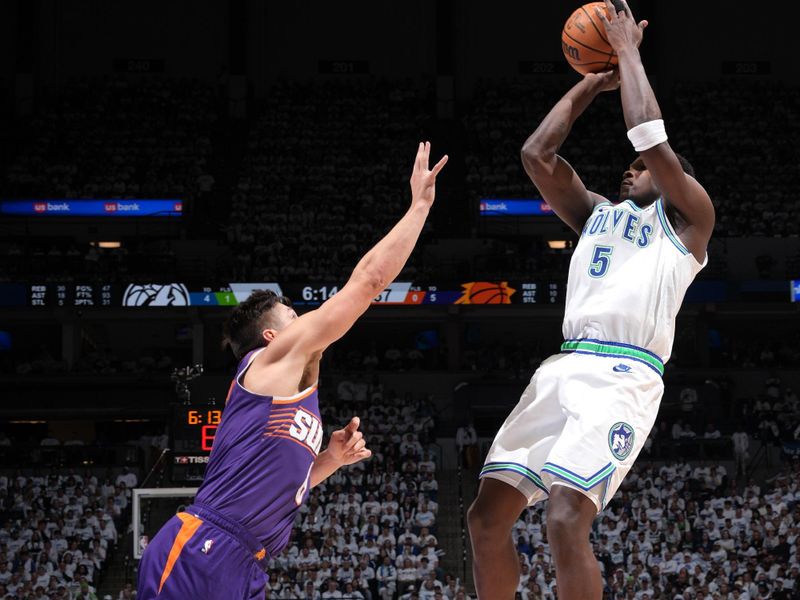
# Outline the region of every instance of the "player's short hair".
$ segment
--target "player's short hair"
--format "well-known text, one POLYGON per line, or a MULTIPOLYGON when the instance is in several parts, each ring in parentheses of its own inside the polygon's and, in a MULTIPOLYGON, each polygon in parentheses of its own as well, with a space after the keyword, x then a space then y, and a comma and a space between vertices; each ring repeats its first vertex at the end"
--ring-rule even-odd
POLYGON ((269 327, 269 314, 276 304, 282 304, 291 308, 291 302, 286 296, 281 296, 270 290, 255 290, 245 301, 237 305, 232 311, 223 327, 223 346, 229 346, 237 360, 241 360, 247 353, 266 344, 262 334, 263 330, 269 327))
POLYGON ((685 173, 689 175, 694 178, 695 176, 695 172, 694 168, 691 164, 685 157, 680 154, 676 152, 675 154, 679 161, 685 173))

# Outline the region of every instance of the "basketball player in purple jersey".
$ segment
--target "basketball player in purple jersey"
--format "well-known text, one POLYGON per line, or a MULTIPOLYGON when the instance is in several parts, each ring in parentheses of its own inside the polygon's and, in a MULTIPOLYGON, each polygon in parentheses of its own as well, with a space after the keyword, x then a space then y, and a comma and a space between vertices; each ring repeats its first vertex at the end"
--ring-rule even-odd
POLYGON ((203 481, 193 504, 169 520, 147 546, 139 567, 138 600, 231 600, 264 598, 267 579, 263 565, 287 545, 296 513, 310 490, 341 467, 371 457, 355 416, 345 429, 334 432, 325 451, 320 452, 323 434, 317 395, 320 356, 326 347, 344 335, 375 298, 401 271, 414 247, 435 198, 435 178, 447 162, 447 155, 429 170, 430 143, 420 143, 410 181, 412 197, 410 209, 381 241, 361 259, 344 288, 317 309, 298 317, 287 300, 268 291, 257 291, 233 310, 226 327, 226 338, 239 362, 203 481))

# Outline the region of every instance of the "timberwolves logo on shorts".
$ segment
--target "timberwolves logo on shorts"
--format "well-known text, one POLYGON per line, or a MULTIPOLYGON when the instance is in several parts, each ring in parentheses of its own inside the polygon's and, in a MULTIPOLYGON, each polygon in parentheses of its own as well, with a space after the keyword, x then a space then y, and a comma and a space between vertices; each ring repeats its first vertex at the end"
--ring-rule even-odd
POLYGON ((619 460, 623 460, 629 456, 633 448, 635 433, 632 427, 628 424, 624 422, 618 422, 609 429, 608 441, 610 449, 615 458, 619 460))

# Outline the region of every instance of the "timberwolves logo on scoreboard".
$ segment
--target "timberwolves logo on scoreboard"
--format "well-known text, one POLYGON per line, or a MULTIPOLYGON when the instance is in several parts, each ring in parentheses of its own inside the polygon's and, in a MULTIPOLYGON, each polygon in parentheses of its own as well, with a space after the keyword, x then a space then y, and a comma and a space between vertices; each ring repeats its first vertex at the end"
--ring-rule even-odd
POLYGON ((147 306, 190 306, 189 294, 188 290, 184 284, 176 283, 170 284, 132 284, 127 287, 123 296, 122 305, 134 307, 147 306))
POLYGON ((635 435, 633 428, 628 424, 624 422, 618 422, 609 429, 608 441, 610 449, 615 458, 619 460, 623 460, 629 456, 633 448, 635 435))

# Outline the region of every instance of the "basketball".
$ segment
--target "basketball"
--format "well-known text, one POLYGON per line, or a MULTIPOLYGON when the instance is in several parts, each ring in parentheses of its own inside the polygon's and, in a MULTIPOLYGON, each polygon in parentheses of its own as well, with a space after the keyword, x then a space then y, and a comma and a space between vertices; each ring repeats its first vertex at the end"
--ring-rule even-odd
POLYGON ((562 32, 562 49, 566 59, 575 70, 582 74, 601 72, 614 68, 617 64, 617 57, 607 40, 602 22, 595 12, 596 7, 606 10, 604 2, 592 2, 584 5, 575 10, 566 22, 562 32))

